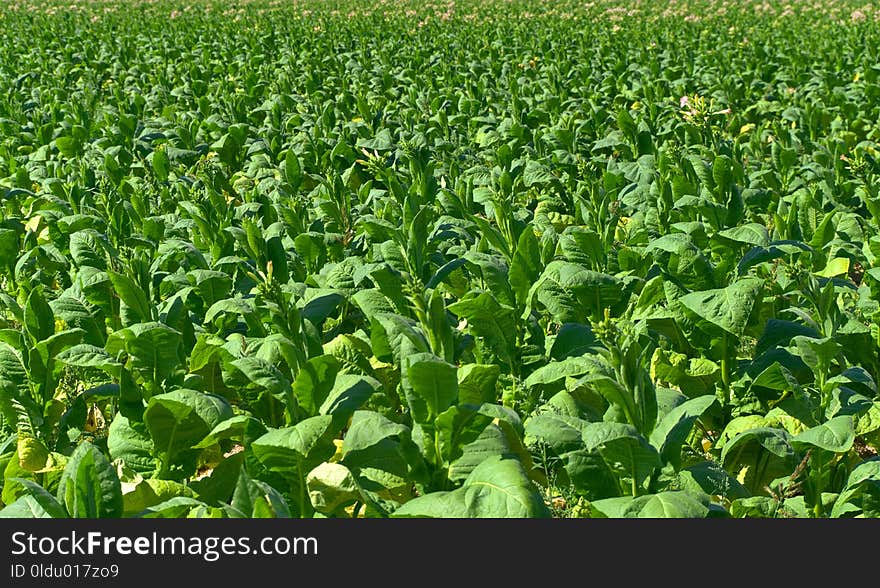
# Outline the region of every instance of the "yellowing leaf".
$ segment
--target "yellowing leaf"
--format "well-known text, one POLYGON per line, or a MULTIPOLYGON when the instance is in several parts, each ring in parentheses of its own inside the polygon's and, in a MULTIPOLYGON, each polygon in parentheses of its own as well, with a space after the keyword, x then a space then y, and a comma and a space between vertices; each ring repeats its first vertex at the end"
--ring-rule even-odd
POLYGON ((755 129, 756 127, 757 126, 753 123, 749 123, 747 124, 742 126, 739 131, 739 135, 743 135, 748 133, 755 129))
POLYGON ((837 276, 846 274, 849 269, 850 259, 838 257, 830 260, 828 262, 823 270, 814 273, 814 275, 822 277, 831 278, 837 276))
POLYGON ((50 453, 43 443, 34 437, 25 435, 19 435, 17 447, 17 451, 20 467, 31 472, 35 472, 44 468, 50 453))
POLYGON ((42 215, 35 215, 29 219, 25 225, 26 231, 35 233, 38 232, 39 227, 43 219, 42 215))

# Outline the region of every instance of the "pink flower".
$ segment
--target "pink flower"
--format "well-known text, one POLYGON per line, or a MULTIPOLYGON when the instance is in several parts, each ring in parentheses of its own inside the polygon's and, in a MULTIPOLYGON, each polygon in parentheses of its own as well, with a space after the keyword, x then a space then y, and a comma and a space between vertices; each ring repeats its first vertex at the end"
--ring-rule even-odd
POLYGON ((690 106, 690 102, 688 96, 686 95, 682 95, 679 101, 680 107, 681 108, 683 108, 687 106, 690 106))

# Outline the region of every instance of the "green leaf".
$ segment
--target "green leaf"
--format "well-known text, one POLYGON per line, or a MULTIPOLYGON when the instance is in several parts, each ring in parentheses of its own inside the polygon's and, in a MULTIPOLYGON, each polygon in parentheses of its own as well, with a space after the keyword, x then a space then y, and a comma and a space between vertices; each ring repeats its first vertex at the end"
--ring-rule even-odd
POLYGON ((177 496, 149 507, 139 514, 139 518, 188 518, 192 517, 192 513, 198 509, 208 507, 205 503, 194 498, 183 496, 177 496))
POLYGON ((789 346, 789 350, 797 354, 814 372, 819 371, 823 372, 828 370, 833 360, 841 350, 841 345, 833 338, 829 337, 821 339, 816 339, 802 335, 798 335, 791 339, 792 345, 789 346))
POLYGON ((130 357, 130 366, 150 381, 157 382, 169 377, 181 363, 180 350, 183 342, 181 333, 162 323, 153 322, 137 324, 113 333, 109 336, 105 349, 111 356, 118 357, 120 351, 125 351, 130 357))
POLYGON ((523 384, 527 387, 532 387, 538 385, 547 385, 569 377, 575 377, 590 373, 598 368, 598 364, 593 358, 577 356, 575 357, 568 357, 561 360, 552 362, 540 367, 531 373, 525 380, 523 384))
POLYGON ((244 414, 240 414, 219 422, 201 442, 194 446, 196 448, 207 448, 223 440, 230 439, 241 439, 244 445, 249 445, 250 441, 266 433, 266 428, 261 421, 251 416, 244 414))
POLYGON ((29 495, 23 495, 0 510, 0 518, 26 519, 33 518, 68 518, 62 508, 60 515, 55 511, 49 510, 33 496, 29 495))
POLYGON ((403 358, 401 351, 406 341, 419 352, 429 352, 429 345, 423 334, 415 328, 414 322, 409 319, 396 314, 384 313, 376 313, 371 318, 370 328, 371 334, 371 346, 376 357, 381 360, 389 363, 402 364, 403 358))
POLYGON ((292 150, 288 150, 285 156, 284 165, 284 178, 290 187, 291 191, 296 192, 299 188, 303 179, 303 171, 298 157, 292 150))
POLYGON ((244 467, 240 472, 236 487, 230 505, 246 518, 290 518, 291 514, 286 501, 280 492, 268 484, 260 480, 252 479, 247 473, 244 467))
POLYGON ((780 509, 779 501, 774 498, 766 496, 755 496, 740 498, 733 501, 730 506, 730 513, 733 518, 773 518, 780 509))
POLYGON ((85 330, 84 342, 97 346, 102 347, 106 340, 106 329, 99 311, 92 310, 81 300, 71 295, 64 294, 49 303, 56 317, 62 319, 72 328, 79 328, 85 330))
POLYGON ((546 166, 535 160, 530 159, 526 163, 522 176, 524 185, 528 188, 534 186, 552 183, 556 178, 546 166))
POLYGON ((578 380, 579 385, 583 384, 588 385, 600 393, 610 404, 615 406, 622 411, 625 419, 639 430, 643 430, 647 433, 654 424, 653 422, 642 422, 641 413, 632 392, 613 379, 603 374, 589 374, 578 380))
POLYGON ((747 489, 726 471, 721 466, 716 460, 701 462, 678 471, 677 479, 681 489, 696 491, 711 495, 717 495, 730 500, 746 497, 750 495, 747 489))
POLYGON ((660 455, 638 432, 636 428, 628 424, 607 422, 585 424, 582 434, 585 449, 589 451, 598 451, 609 467, 620 475, 629 478, 635 486, 641 487, 644 481, 653 473, 654 469, 662 466, 660 455))
POLYGON ((719 231, 718 234, 725 238, 738 243, 746 244, 758 247, 767 247, 770 242, 770 238, 769 233, 766 227, 757 223, 746 223, 746 224, 719 231))
POLYGON ((527 303, 528 294, 531 287, 538 279, 543 268, 540 253, 540 245, 532 227, 527 225, 520 235, 510 265, 508 277, 510 286, 514 293, 519 308, 524 308, 527 303))
POLYGON ((820 277, 831 278, 847 274, 850 267, 850 259, 846 257, 836 257, 838 258, 829 259, 825 267, 821 270, 813 273, 815 275, 820 277))
POLYGON ((69 158, 76 156, 80 148, 80 144, 78 140, 70 136, 61 136, 54 140, 55 145, 63 156, 69 158))
POLYGON ((409 436, 410 430, 406 426, 392 421, 376 412, 360 410, 353 414, 352 420, 343 442, 343 458, 347 459, 360 452, 364 452, 390 438, 405 438, 409 436))
POLYGON ((103 349, 103 348, 88 344, 78 344, 60 353, 56 358, 59 361, 68 365, 80 367, 92 367, 100 369, 111 375, 117 375, 123 366, 112 356, 103 349))
POLYGON ((567 358, 580 356, 591 353, 594 353, 599 344, 589 325, 578 323, 564 323, 559 329, 552 343, 552 346, 549 352, 550 357, 558 361, 562 361, 567 358))
POLYGON ((122 482, 123 492, 124 517, 132 517, 138 515, 143 511, 177 496, 192 498, 197 497, 190 487, 174 481, 154 479, 145 479, 138 474, 122 482))
POLYGON ((738 338, 742 336, 744 332, 753 307, 760 294, 763 287, 763 280, 756 278, 743 278, 724 288, 691 293, 683 296, 679 299, 682 305, 699 318, 703 324, 708 324, 738 338))
POLYGON ((189 481, 188 486, 196 495, 200 499, 210 504, 225 503, 229 501, 235 489, 240 472, 243 468, 245 457, 244 451, 225 456, 208 471, 202 473, 198 479, 189 481))
POLYGON ((625 290, 623 282, 615 276, 590 270, 580 265, 564 261, 556 260, 547 265, 540 277, 532 286, 527 297, 528 301, 525 312, 521 315, 525 318, 532 312, 530 306, 535 298, 546 308, 553 320, 560 323, 573 322, 583 322, 586 317, 600 319, 604 309, 627 303, 628 299, 624 294, 625 290))
POLYGON ((107 273, 115 291, 127 308, 126 319, 128 325, 148 321, 152 319, 151 306, 147 297, 143 291, 132 279, 127 276, 108 270, 107 273))
POLYGON ((343 464, 353 472, 362 490, 377 502, 381 502, 383 510, 392 510, 412 497, 412 483, 423 481, 426 476, 425 466, 418 449, 411 439, 411 432, 408 427, 393 422, 376 412, 360 410, 355 412, 343 442, 343 464))
POLYGON ((34 481, 22 478, 9 478, 6 483, 15 483, 21 485, 23 493, 12 503, 0 510, 0 518, 68 518, 67 512, 54 496, 34 481))
POLYGON ((504 421, 500 421, 497 423, 491 422, 484 428, 474 440, 461 446, 461 455, 454 460, 448 467, 448 479, 455 482, 464 481, 483 461, 492 456, 496 456, 520 459, 521 463, 527 463, 525 459, 529 452, 522 443, 519 435, 510 424, 504 421))
POLYGON ((65 507, 68 514, 74 518, 117 518, 123 515, 123 502, 121 485, 115 470, 109 461, 99 449, 88 441, 83 441, 77 446, 66 465, 62 474, 58 489, 58 499, 65 507))
POLYGON ((650 436, 650 440, 653 446, 659 450, 661 459, 665 462, 672 463, 677 469, 681 460, 681 448, 689 435, 695 422, 715 401, 715 396, 702 396, 687 401, 677 406, 665 415, 655 427, 650 436))
POLYGON ((487 426, 492 422, 492 417, 479 413, 479 406, 467 405, 455 405, 450 407, 436 418, 434 424, 439 443, 438 449, 445 463, 450 463, 462 455, 464 446, 476 440, 487 426))
POLYGON ((257 386, 266 390, 271 394, 280 400, 285 399, 291 391, 291 385, 288 379, 273 365, 269 362, 258 357, 251 356, 232 361, 230 364, 243 373, 248 380, 257 386))
POLYGON ((496 456, 488 458, 475 468, 458 489, 448 492, 435 492, 411 500, 395 511, 392 516, 411 518, 417 517, 450 518, 548 518, 550 513, 541 496, 528 478, 519 461, 496 456))
POLYGON ((45 298, 42 286, 36 286, 28 295, 24 310, 24 329, 34 342, 42 341, 50 337, 55 332, 54 313, 45 298))
POLYGON ((157 180, 160 182, 164 182, 168 180, 169 166, 169 159, 165 149, 161 147, 155 150, 154 150, 151 156, 151 164, 157 180))
POLYGON ((370 396, 380 390, 382 386, 379 381, 371 377, 352 374, 341 374, 336 377, 333 387, 320 407, 318 413, 324 415, 332 415, 338 422, 345 423, 350 416, 368 400, 370 396))
POLYGON ((187 272, 187 276, 195 283, 196 292, 202 300, 206 306, 210 307, 218 301, 226 299, 230 294, 232 286, 232 280, 227 274, 218 271, 202 269, 196 269, 187 272))
POLYGON ((44 469, 49 458, 49 451, 43 443, 34 436, 19 432, 17 439, 17 455, 20 467, 27 471, 36 472, 44 469))
POLYGON ((634 497, 606 499, 591 502, 590 508, 609 518, 652 518, 657 519, 706 518, 712 510, 710 506, 710 500, 707 495, 684 491, 668 491, 657 494, 634 497))
POLYGON ((511 361, 515 356, 517 326, 514 310, 510 306, 501 305, 491 292, 481 292, 475 295, 470 294, 447 307, 449 311, 459 317, 467 320, 468 327, 477 336, 483 338, 488 346, 505 362, 511 361))
POLYGON ((853 444, 855 439, 854 425, 852 416, 846 415, 835 417, 815 427, 809 429, 793 437, 791 441, 794 446, 811 446, 835 453, 843 453, 849 451, 853 444))
POLYGON ((878 501, 880 497, 880 457, 875 456, 857 465, 850 473, 843 491, 839 494, 831 511, 830 517, 835 518, 860 514, 866 517, 870 516, 872 507, 876 514, 878 501))
POLYGON ((170 392, 153 396, 150 400, 144 413, 144 421, 157 451, 162 452, 166 460, 171 460, 175 454, 196 444, 209 434, 221 421, 232 417, 232 409, 221 397, 187 389, 179 389, 170 392))
POLYGON ((720 459, 723 466, 726 470, 737 476, 745 469, 745 475, 742 483, 754 494, 762 492, 764 487, 776 479, 791 474, 799 461, 792 446, 790 435, 784 430, 767 427, 757 427, 738 433, 724 445, 720 459))
POLYGON ((537 442, 546 443, 555 453, 560 454, 583 447, 583 433, 588 421, 572 416, 547 412, 530 417, 525 423, 526 442, 530 444, 537 442))
POLYGON ((458 368, 457 373, 459 402, 463 404, 473 404, 477 405, 487 402, 495 402, 497 398, 496 386, 501 370, 497 364, 479 364, 469 363, 458 368))
POLYGON ((418 423, 432 423, 437 416, 451 405, 457 397, 458 393, 457 372, 454 366, 428 353, 418 353, 407 358, 405 365, 402 383, 405 395, 414 421, 418 423))
POLYGON ((332 441, 333 435, 333 417, 328 414, 305 419, 294 426, 271 430, 254 441, 251 447, 256 457, 269 469, 274 471, 287 472, 301 470, 302 478, 313 468, 333 455, 336 449, 332 441))
POLYGON ((300 408, 309 416, 314 416, 318 414, 319 409, 328 397, 333 387, 341 365, 336 358, 330 355, 321 355, 310 359, 301 368, 293 384, 293 393, 300 408))
POLYGON ((153 472, 156 466, 156 462, 153 455, 155 449, 146 427, 143 423, 131 421, 120 413, 116 414, 108 430, 107 446, 110 457, 114 460, 121 460, 127 467, 136 472, 145 474, 153 472))

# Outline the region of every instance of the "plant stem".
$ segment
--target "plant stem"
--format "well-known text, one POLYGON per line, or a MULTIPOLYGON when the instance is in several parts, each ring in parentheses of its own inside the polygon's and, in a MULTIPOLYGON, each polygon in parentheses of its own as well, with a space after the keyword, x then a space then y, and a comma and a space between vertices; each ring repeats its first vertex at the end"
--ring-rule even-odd
POLYGON ((730 365, 728 356, 729 352, 728 348, 729 344, 728 337, 725 335, 722 340, 721 374, 722 378, 722 383, 724 395, 722 408, 725 422, 729 421, 733 400, 731 390, 731 384, 730 365))
POLYGON ((302 462, 297 460, 297 469, 299 480, 299 518, 305 518, 306 506, 306 482, 304 474, 303 476, 302 462))

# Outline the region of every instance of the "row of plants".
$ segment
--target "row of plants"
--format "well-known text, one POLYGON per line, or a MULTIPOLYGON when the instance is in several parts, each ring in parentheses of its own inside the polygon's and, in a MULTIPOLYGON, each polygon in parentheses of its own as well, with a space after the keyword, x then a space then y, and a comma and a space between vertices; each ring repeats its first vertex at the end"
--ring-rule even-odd
POLYGON ((876 517, 880 495, 880 354, 880 127, 880 30, 872 10, 849 0, 818 9, 805 3, 697 1, 684 8, 616 2, 394 3, 309 0, 291 5, 259 0, 234 6, 214 1, 68 5, 34 0, 4 7, 0 20, 8 35, 31 41, 0 45, 0 517, 876 517))

